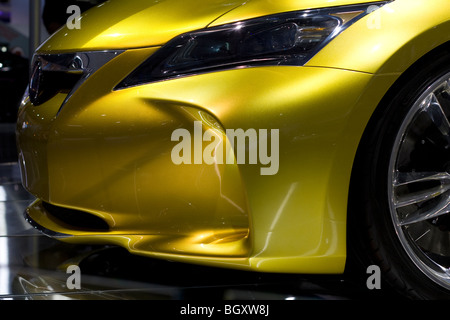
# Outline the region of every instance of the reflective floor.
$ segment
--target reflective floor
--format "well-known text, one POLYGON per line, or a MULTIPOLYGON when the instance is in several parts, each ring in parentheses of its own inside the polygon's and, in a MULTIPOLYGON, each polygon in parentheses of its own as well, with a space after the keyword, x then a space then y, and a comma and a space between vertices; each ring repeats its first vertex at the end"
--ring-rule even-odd
POLYGON ((367 289, 343 276, 309 276, 265 274, 203 267, 172 262, 156 260, 132 255, 120 248, 107 246, 85 246, 65 244, 49 238, 35 230, 23 219, 23 211, 34 199, 21 186, 14 139, 14 125, 0 124, 0 299, 26 299, 30 300, 73 299, 126 299, 177 300, 185 299, 212 300, 267 300, 390 299, 396 296, 391 293, 387 294, 367 289), (80 279, 81 289, 71 289, 71 273, 66 273, 69 265, 77 265, 81 273, 80 279))

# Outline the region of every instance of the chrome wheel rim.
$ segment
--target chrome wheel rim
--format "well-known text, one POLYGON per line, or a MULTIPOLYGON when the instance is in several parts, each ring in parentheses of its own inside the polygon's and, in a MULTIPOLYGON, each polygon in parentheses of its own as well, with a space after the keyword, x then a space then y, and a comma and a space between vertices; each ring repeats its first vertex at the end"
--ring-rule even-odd
POLYGON ((421 271, 432 280, 446 289, 450 289, 450 121, 450 72, 444 76, 434 81, 416 101, 404 119, 394 143, 389 166, 388 190, 391 216, 398 239, 412 261, 417 267, 421 271))

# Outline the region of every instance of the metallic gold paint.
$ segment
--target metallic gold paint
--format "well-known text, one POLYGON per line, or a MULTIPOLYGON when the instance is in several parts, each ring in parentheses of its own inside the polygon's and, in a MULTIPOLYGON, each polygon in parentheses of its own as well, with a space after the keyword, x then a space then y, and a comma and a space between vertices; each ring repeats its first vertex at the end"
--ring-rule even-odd
MULTIPOLYGON (((49 169, 49 198, 44 198, 46 191, 30 190, 40 198, 55 204, 91 212, 105 219, 113 228, 101 238, 110 239, 115 233, 119 242, 131 235, 140 235, 139 244, 126 245, 130 250, 167 252, 152 242, 177 244, 173 252, 188 261, 196 261, 198 255, 211 255, 210 260, 219 263, 207 247, 201 253, 193 240, 198 233, 222 233, 223 221, 227 230, 234 226, 235 250, 229 256, 246 256, 245 264, 263 271, 297 272, 320 272, 323 263, 330 272, 342 272, 345 261, 345 207, 342 203, 340 211, 331 211, 327 205, 328 194, 333 192, 328 184, 335 154, 341 145, 354 150, 358 142, 351 146, 340 140, 350 111, 358 102, 359 94, 373 78, 369 74, 325 68, 278 67, 245 69, 206 74, 131 88, 107 94, 101 88, 114 85, 122 60, 131 61, 131 50, 113 61, 85 84, 61 111, 51 128, 46 149, 48 163, 41 166, 49 169), (260 176, 259 166, 245 165, 226 165, 227 172, 217 180, 211 171, 212 166, 186 165, 177 168, 170 160, 170 133, 177 127, 191 128, 197 112, 205 112, 218 119, 224 128, 280 128, 280 170, 276 176, 260 176), (210 208, 221 198, 217 190, 219 180, 224 184, 220 191, 230 203, 218 201, 215 214, 210 208), (151 217, 165 214, 164 219, 158 221, 151 217)), ((78 234, 52 224, 49 229, 63 233, 78 234)), ((72 241, 91 242, 85 236, 68 239, 72 241)), ((351 161, 338 168, 351 170, 351 161)), ((33 138, 28 136, 20 140, 33 144, 33 138)), ((47 108, 49 102, 36 108, 47 108)), ((217 248, 216 255, 224 253, 217 248)))
POLYGON ((444 43, 450 41, 450 22, 449 18, 450 2, 445 0, 428 1, 420 0, 396 0, 375 12, 378 16, 374 17, 369 15, 357 22, 355 26, 346 30, 307 63, 307 66, 335 67, 340 68, 380 74, 402 73, 422 56, 444 43))
MULTIPOLYGON (((367 17, 357 22, 337 37, 303 67, 266 67, 232 70, 198 75, 113 91, 114 86, 158 48, 129 49, 111 61, 85 82, 58 113, 63 97, 58 96, 36 108, 28 102, 21 107, 17 129, 24 186, 40 199, 27 210, 30 217, 45 228, 72 236, 61 240, 76 243, 105 243, 121 245, 133 253, 194 263, 271 272, 324 273, 342 273, 345 267, 347 202, 352 165, 360 139, 373 112, 387 91, 403 72, 426 52, 449 40, 448 1, 436 0, 439 10, 425 0, 396 0, 381 10, 381 28, 373 30, 367 28, 367 17), (256 165, 174 165, 170 160, 170 151, 175 143, 169 137, 175 128, 192 129, 193 121, 203 121, 204 130, 212 127, 207 117, 217 121, 222 129, 280 129, 280 170, 276 176, 261 176, 256 165), (66 207, 86 211, 105 219, 111 227, 111 231, 101 233, 74 230, 50 217, 40 205, 41 200, 66 207), (420 23, 411 18, 421 17, 420 23)), ((137 14, 116 23, 106 21, 96 27, 88 28, 96 15, 112 13, 123 5, 114 2, 84 17, 83 24, 88 30, 82 33, 62 31, 39 48, 40 52, 58 52, 128 48, 160 45, 179 33, 203 27, 214 21, 213 25, 285 11, 366 2, 371 1, 250 1, 241 6, 239 2, 204 1, 202 12, 186 15, 188 4, 173 0, 156 4, 147 12, 157 18, 152 29, 143 21, 147 9, 140 7, 140 1, 126 1, 137 14), (112 35, 131 34, 130 40, 113 39, 112 35), (133 31, 136 24, 144 27, 133 31)))
POLYGON ((324 0, 320 1, 312 0, 251 0, 246 2, 241 6, 214 21, 210 26, 215 26, 252 18, 273 14, 301 10, 305 10, 350 5, 354 5, 377 2, 372 0, 324 0))
POLYGON ((51 40, 46 42, 39 48, 39 52, 60 52, 87 51, 109 49, 127 49, 162 45, 172 38, 179 34, 196 29, 204 28, 217 18, 236 7, 242 4, 243 0, 207 0, 197 1, 197 5, 193 6, 192 2, 180 0, 161 0, 135 1, 108 1, 93 9, 88 11, 81 16, 81 28, 71 30, 64 26, 60 31, 51 36, 51 40))

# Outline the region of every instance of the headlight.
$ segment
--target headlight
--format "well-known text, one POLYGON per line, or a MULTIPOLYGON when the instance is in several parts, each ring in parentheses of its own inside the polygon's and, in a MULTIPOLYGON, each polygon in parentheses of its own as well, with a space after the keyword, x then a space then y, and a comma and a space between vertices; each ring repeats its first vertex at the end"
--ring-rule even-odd
POLYGON ((189 75, 241 67, 287 65, 300 66, 306 63, 316 53, 335 37, 353 23, 378 7, 388 2, 387 1, 369 4, 291 12, 263 17, 196 31, 180 35, 166 44, 119 84, 116 89, 189 75))

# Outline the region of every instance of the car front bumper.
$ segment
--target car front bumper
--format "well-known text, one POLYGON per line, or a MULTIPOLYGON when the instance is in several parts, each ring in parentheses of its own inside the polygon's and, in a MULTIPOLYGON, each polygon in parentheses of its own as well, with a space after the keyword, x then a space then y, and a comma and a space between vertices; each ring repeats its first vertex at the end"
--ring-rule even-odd
POLYGON ((270 67, 239 69, 182 78, 114 91, 115 86, 157 48, 127 50, 87 79, 61 108, 66 95, 60 94, 40 106, 33 106, 26 98, 21 106, 17 128, 17 139, 23 185, 38 199, 27 209, 26 216, 36 227, 50 235, 72 243, 98 243, 120 245, 134 253, 189 262, 273 272, 320 273, 340 273, 344 270, 346 255, 346 221, 347 199, 353 160, 361 136, 374 109, 398 75, 379 75, 339 69, 314 67, 270 67), (193 133, 193 121, 201 121, 204 130, 213 129, 226 141, 225 129, 279 129, 279 171, 274 175, 260 175, 260 165, 242 164, 189 164, 175 165, 171 159, 171 150, 175 144, 170 137, 175 129, 184 128, 193 133), (106 222, 108 230, 74 226, 54 216, 44 207, 43 203, 89 214, 106 222))

